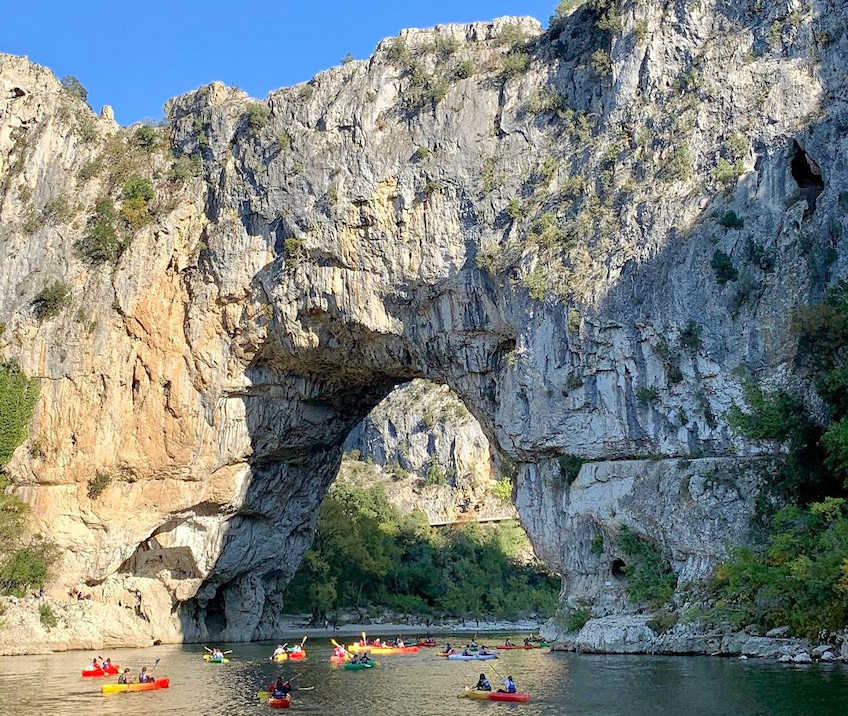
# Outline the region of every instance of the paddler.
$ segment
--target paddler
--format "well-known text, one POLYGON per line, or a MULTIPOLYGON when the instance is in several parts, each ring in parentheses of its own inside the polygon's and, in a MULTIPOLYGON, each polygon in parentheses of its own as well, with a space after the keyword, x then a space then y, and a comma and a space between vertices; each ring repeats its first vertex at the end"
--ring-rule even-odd
POLYGON ((102 670, 101 666, 98 662, 98 657, 93 657, 87 668, 88 671, 95 671, 102 670))
POLYGON ((141 684, 148 683, 155 681, 155 679, 152 675, 147 672, 147 668, 145 665, 141 670, 137 681, 141 684))
POLYGON ((514 646, 516 645, 512 643, 509 638, 506 638, 504 644, 506 646, 514 646))
POLYGON ((509 675, 504 683, 505 689, 498 689, 498 693, 516 693, 517 689, 515 684, 511 675, 509 675))
POLYGON ((446 643, 445 647, 444 648, 444 653, 449 654, 451 653, 452 649, 450 643, 446 643))
POLYGON ((111 658, 107 658, 101 665, 102 670, 107 671, 112 669, 112 667, 111 658))
POLYGON ((490 682, 487 679, 484 673, 481 673, 477 683, 474 689, 480 691, 490 691, 492 690, 490 682))
POLYGON ((284 682, 281 676, 279 676, 271 689, 272 697, 276 699, 285 699, 292 690, 292 687, 289 681, 284 682))
POLYGON ((372 662, 368 653, 367 652, 362 655, 360 659, 360 663, 365 664, 371 664, 372 662))
POLYGON ((219 659, 223 659, 224 657, 223 652, 217 647, 212 650, 212 658, 217 660, 219 659))
POLYGON ((529 638, 525 638, 524 641, 524 645, 525 647, 529 647, 532 646, 531 641, 529 638))
POLYGON ((130 674, 131 669, 127 667, 123 671, 122 673, 118 675, 117 683, 122 684, 127 684, 131 683, 131 679, 130 674))
POLYGON ((395 646, 399 648, 404 648, 405 646, 404 641, 400 638, 402 637, 398 636, 395 642, 395 646))
POLYGON ((280 655, 281 654, 285 653, 285 649, 283 645, 278 645, 275 649, 272 656, 274 658, 280 655))

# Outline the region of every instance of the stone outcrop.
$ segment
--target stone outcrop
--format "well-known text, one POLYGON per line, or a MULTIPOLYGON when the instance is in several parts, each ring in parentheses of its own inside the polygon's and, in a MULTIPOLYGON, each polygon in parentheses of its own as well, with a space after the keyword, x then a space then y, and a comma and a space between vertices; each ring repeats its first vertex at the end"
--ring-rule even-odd
POLYGON ((338 471, 343 444, 352 429, 397 385, 420 377, 451 387, 478 421, 490 444, 517 466, 516 504, 538 554, 563 572, 565 599, 590 597, 605 611, 621 607, 610 534, 622 522, 661 545, 684 580, 704 576, 730 543, 748 539, 745 517, 776 448, 732 435, 722 416, 740 393, 740 366, 766 385, 788 385, 816 398, 795 369, 791 308, 820 297, 828 280, 848 273, 840 239, 846 220, 846 7, 837 0, 684 4, 624 1, 612 32, 584 5, 547 32, 528 18, 410 30, 379 45, 372 59, 344 64, 258 102, 218 82, 168 102, 160 140, 178 153, 144 145, 64 91, 50 72, 19 57, 0 55, 0 351, 43 382, 29 438, 7 465, 16 493, 33 506, 34 526, 63 549, 49 592, 51 600, 90 595, 94 629, 117 607, 136 631, 127 641, 261 638, 275 633, 281 593, 313 535, 319 502, 338 471), (105 195, 120 205, 120 247, 113 262, 95 264, 76 251, 105 195), (69 292, 53 316, 38 321, 31 304, 41 289, 57 281, 69 292), (135 172, 151 180, 155 198, 133 205, 122 183, 135 172), (558 459, 569 454, 590 461, 571 485, 563 478, 558 459), (605 538, 602 558, 590 552, 595 532, 605 538))
POLYGON ((500 478, 500 471, 479 424, 459 399, 445 386, 435 386, 423 380, 414 380, 395 389, 350 433, 344 445, 344 455, 338 479, 352 480, 364 485, 380 482, 385 488, 390 502, 406 513, 416 508, 424 511, 432 524, 468 519, 510 519, 516 517, 514 508, 493 492, 493 483, 500 478))

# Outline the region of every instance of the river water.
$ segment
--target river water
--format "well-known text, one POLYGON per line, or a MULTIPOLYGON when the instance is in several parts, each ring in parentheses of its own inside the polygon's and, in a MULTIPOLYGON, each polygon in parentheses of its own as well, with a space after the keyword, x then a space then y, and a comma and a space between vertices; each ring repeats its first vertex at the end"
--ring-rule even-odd
MULTIPOLYGON (((121 649, 101 654, 138 672, 139 666, 161 659, 155 673, 172 679, 168 690, 101 696, 100 685, 115 679, 81 679, 80 670, 92 654, 82 651, 40 656, 0 657, 0 714, 142 714, 152 716, 168 714, 229 715, 279 713, 260 703, 255 694, 279 673, 295 677, 294 686, 315 688, 294 691, 291 713, 328 714, 384 714, 388 716, 424 716, 446 714, 479 716, 514 715, 654 715, 781 715, 848 714, 848 667, 841 665, 783 666, 772 661, 687 657, 604 656, 551 653, 545 650, 503 652, 495 662, 448 662, 425 648, 419 654, 378 657, 381 667, 368 671, 348 672, 329 664, 330 644, 325 638, 307 642, 308 659, 293 666, 268 663, 273 644, 231 644, 235 653, 231 664, 213 666, 201 660, 202 646, 163 646, 141 650, 121 649), (456 699, 466 686, 472 686, 482 670, 495 685, 498 675, 512 674, 520 690, 532 692, 532 702, 525 704, 504 704, 456 699)), ((485 642, 501 643, 503 639, 486 635, 485 642)))

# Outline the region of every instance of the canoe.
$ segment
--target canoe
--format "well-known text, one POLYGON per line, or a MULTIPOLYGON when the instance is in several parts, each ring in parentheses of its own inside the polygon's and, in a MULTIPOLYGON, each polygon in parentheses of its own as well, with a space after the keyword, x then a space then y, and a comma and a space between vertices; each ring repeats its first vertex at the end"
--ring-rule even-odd
POLYGON ((291 700, 290 696, 286 697, 287 698, 276 699, 272 697, 268 697, 268 703, 269 707, 274 708, 289 708, 291 704, 291 700))
POLYGON ((104 670, 103 669, 91 670, 82 670, 82 677, 91 678, 101 677, 109 675, 116 675, 119 671, 119 666, 113 664, 112 666, 104 670))
POLYGON ((375 662, 370 664, 356 663, 346 663, 343 668, 350 671, 357 670, 361 670, 374 668, 378 664, 375 662))
POLYGON ((447 657, 448 660, 467 661, 483 661, 497 659, 499 655, 495 654, 477 654, 473 655, 453 654, 449 654, 447 657))
POLYGON ((461 696, 468 699, 506 702, 518 702, 523 703, 530 701, 530 694, 526 692, 507 693, 472 690, 466 690, 461 696))
POLYGON ((524 650, 535 649, 541 648, 537 645, 497 645, 495 648, 499 650, 516 650, 520 649, 524 650))
POLYGON ((145 683, 141 684, 137 683, 129 684, 109 684, 101 687, 101 693, 106 694, 128 692, 145 691, 169 688, 169 678, 158 678, 153 682, 145 683))
POLYGON ((347 646, 348 651, 356 653, 357 652, 366 652, 376 654, 402 654, 417 653, 420 647, 416 646, 402 647, 382 647, 362 646, 355 644, 347 646))

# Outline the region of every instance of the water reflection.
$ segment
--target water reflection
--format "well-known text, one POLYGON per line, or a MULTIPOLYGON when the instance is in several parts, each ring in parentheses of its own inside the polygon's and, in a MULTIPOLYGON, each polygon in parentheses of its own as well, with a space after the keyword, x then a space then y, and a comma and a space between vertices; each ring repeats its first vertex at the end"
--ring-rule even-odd
MULTIPOLYGON (((379 657, 382 667, 367 672, 347 672, 329 663, 330 645, 325 639, 307 641, 309 659, 302 663, 273 665, 268 660, 273 644, 230 645, 236 654, 229 665, 211 665, 201 660, 202 646, 165 646, 142 650, 117 650, 99 653, 137 671, 160 657, 157 674, 171 677, 169 690, 101 697, 98 687, 107 680, 82 680, 79 672, 91 656, 91 652, 70 652, 56 655, 0 658, 0 714, 68 713, 101 715, 139 713, 151 716, 166 714, 267 714, 271 710, 258 702, 255 694, 279 673, 293 678, 295 686, 315 688, 294 692, 291 712, 398 715, 453 714, 519 713, 525 716, 564 714, 575 715, 664 714, 764 714, 783 716, 802 714, 845 714, 848 695, 848 670, 839 664, 791 668, 768 661, 685 657, 605 656, 548 654, 546 650, 504 652, 496 662, 448 662, 427 649, 416 655, 379 657), (527 704, 496 704, 455 698, 467 686, 472 686, 482 670, 495 684, 511 673, 521 690, 531 691, 534 700, 527 704)), ((487 636, 490 644, 503 640, 487 636)))

